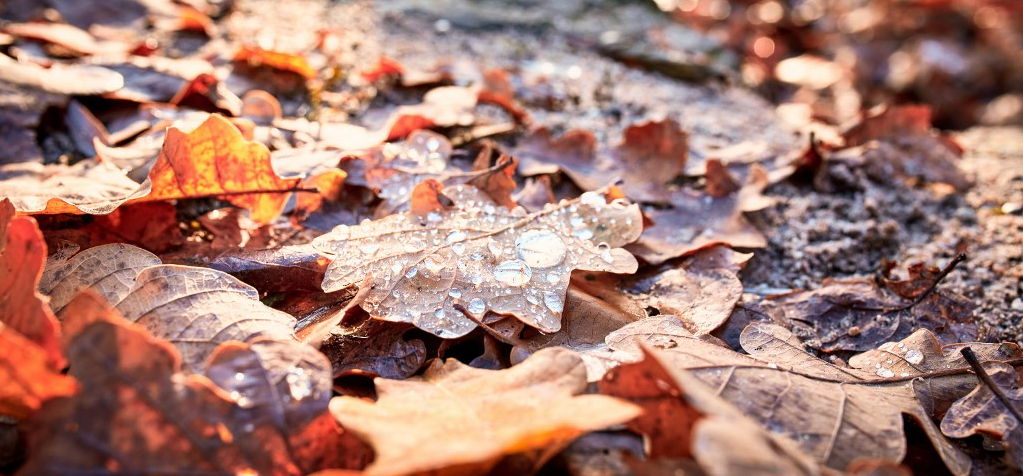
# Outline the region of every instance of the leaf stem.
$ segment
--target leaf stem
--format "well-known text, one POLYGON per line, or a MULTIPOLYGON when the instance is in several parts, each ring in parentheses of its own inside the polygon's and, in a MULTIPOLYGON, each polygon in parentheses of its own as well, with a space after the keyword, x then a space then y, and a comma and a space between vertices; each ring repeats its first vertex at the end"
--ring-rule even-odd
POLYGON ((972 369, 980 382, 988 387, 1016 419, 1019 423, 1023 424, 1023 413, 1015 406, 1010 398, 1006 395, 1004 391, 991 377, 987 372, 971 348, 967 346, 961 349, 961 353, 972 369))

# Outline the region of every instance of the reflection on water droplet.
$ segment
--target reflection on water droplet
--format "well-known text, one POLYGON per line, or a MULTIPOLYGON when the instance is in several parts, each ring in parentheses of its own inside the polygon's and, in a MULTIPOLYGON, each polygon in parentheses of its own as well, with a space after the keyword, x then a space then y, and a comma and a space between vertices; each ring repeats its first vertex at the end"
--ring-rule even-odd
POLYGON ((558 274, 553 272, 548 274, 546 278, 547 282, 553 285, 558 284, 559 284, 561 280, 561 276, 558 274))
POLYGON ((368 255, 372 255, 376 253, 380 248, 380 244, 371 242, 367 242, 359 245, 359 248, 361 252, 368 255))
POLYGON ((251 408, 254 404, 251 399, 244 395, 238 391, 231 391, 230 396, 236 403, 239 407, 244 408, 251 408))
POLYGON ((448 295, 452 298, 457 299, 461 298, 462 293, 459 289, 455 288, 453 288, 449 290, 448 295))
POLYGON ((464 254, 466 250, 466 246, 464 242, 458 242, 451 245, 451 248, 454 253, 458 255, 462 255, 464 254))
POLYGON ((544 303, 547 308, 554 312, 563 312, 564 304, 561 298, 557 293, 549 292, 545 292, 543 297, 544 303))
POLYGON ((593 237, 593 231, 588 228, 583 228, 572 231, 574 236, 580 239, 588 240, 593 237))
POLYGON ((299 367, 292 367, 287 371, 286 379, 291 397, 296 400, 301 400, 313 394, 313 383, 310 375, 303 369, 299 367))
POLYGON ((894 376, 894 372, 890 369, 883 367, 879 367, 881 368, 877 368, 875 372, 878 377, 885 378, 890 378, 894 376))
POLYGON ((532 274, 531 268, 522 260, 509 260, 501 263, 494 269, 493 273, 495 279, 503 284, 510 286, 522 286, 529 282, 532 274))
POLYGON ((517 254, 526 264, 533 267, 544 268, 554 266, 562 262, 567 252, 567 247, 563 240, 550 230, 542 229, 540 230, 530 230, 523 233, 516 239, 515 246, 517 254))
POLYGON ((407 270, 405 274, 405 278, 410 279, 414 278, 417 274, 418 270, 414 265, 407 270))
POLYGON ((603 196, 595 192, 584 192, 580 197, 580 203, 594 207, 600 207, 605 206, 607 202, 603 196))
POLYGON ((606 243, 601 243, 598 245, 599 255, 605 262, 609 263, 613 263, 614 259, 611 253, 611 247, 606 243))
POLYGON ((238 382, 242 382, 245 378, 245 374, 241 372, 236 372, 234 375, 234 380, 238 382))
POLYGON ((467 238, 467 234, 461 230, 455 230, 450 232, 445 239, 446 244, 451 244, 465 240, 467 238))
POLYGON ((481 316, 486 310, 487 306, 485 301, 479 298, 474 298, 468 303, 467 310, 474 315, 481 316))
POLYGON ((906 352, 905 357, 906 361, 911 364, 916 365, 921 364, 924 360, 924 356, 920 350, 915 349, 911 349, 906 352))

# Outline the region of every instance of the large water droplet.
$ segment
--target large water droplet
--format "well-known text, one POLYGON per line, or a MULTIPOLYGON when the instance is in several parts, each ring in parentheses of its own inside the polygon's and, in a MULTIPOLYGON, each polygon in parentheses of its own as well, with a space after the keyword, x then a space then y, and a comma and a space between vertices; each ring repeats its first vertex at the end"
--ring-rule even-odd
POLYGON ((913 365, 921 364, 924 360, 924 356, 920 350, 915 349, 911 349, 906 352, 905 357, 906 361, 913 365))
POLYGON ((380 248, 380 244, 371 242, 367 242, 359 245, 359 248, 361 252, 368 255, 372 255, 376 253, 380 248))
POLYGON ((603 207, 607 203, 605 198, 598 193, 592 191, 583 193, 580 197, 580 203, 594 207, 603 207))
POLYGON ((614 261, 613 255, 611 254, 611 250, 610 246, 606 243, 601 243, 598 245, 599 255, 603 261, 609 263, 613 263, 614 261))
POLYGON ((479 298, 474 298, 469 302, 467 306, 467 310, 474 315, 480 316, 486 311, 487 307, 486 303, 483 299, 479 298))
POLYGON ((561 298, 557 293, 551 292, 544 292, 543 299, 544 303, 547 308, 554 312, 563 312, 564 304, 561 298))
POLYGON ((455 230, 450 232, 445 239, 446 244, 451 244, 459 242, 464 240, 468 237, 467 233, 461 230, 455 230))
POLYGON ((509 260, 501 263, 495 268, 493 272, 495 279, 503 284, 510 286, 522 286, 529 282, 532 274, 531 268, 523 260, 509 260))
POLYGON ((582 228, 573 231, 573 236, 578 237, 576 238, 587 240, 591 239, 594 235, 592 230, 588 228, 582 228))
POLYGON ((875 372, 878 377, 885 378, 890 378, 895 376, 894 371, 885 367, 878 367, 875 372))
POLYGON ((560 283, 561 281, 561 277, 559 274, 552 272, 547 275, 546 279, 549 284, 555 285, 560 283))
POLYGON ((527 265, 540 268, 552 267, 562 262, 567 252, 567 247, 561 238, 550 230, 543 229, 539 230, 530 230, 523 233, 516 239, 515 246, 517 254, 527 265))
POLYGON ((291 397, 296 400, 301 400, 313 394, 313 383, 310 375, 303 369, 299 367, 292 367, 287 371, 286 379, 291 397))
POLYGON ((457 242, 451 245, 451 249, 455 254, 460 256, 464 254, 466 250, 466 244, 463 242, 457 242))
POLYGON ((448 294, 451 298, 456 299, 462 298, 461 297, 462 293, 459 289, 455 288, 453 288, 449 290, 448 294))
POLYGON ((407 270, 404 276, 408 279, 412 279, 413 278, 417 275, 418 271, 417 267, 413 266, 407 270))

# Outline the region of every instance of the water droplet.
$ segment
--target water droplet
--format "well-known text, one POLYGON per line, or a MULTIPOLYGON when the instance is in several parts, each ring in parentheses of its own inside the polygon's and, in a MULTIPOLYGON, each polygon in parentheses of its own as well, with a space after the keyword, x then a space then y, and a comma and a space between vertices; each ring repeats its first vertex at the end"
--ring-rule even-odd
POLYGON ((414 266, 408 269, 405 274, 405 278, 410 279, 414 278, 417 274, 418 273, 418 269, 414 266))
POLYGON ((534 295, 532 294, 526 294, 526 299, 530 304, 537 305, 540 303, 540 299, 534 295))
POLYGON ((445 309, 441 308, 443 309, 437 309, 434 314, 434 315, 437 319, 442 320, 442 321, 446 319, 446 313, 445 309))
POLYGON ((487 246, 490 251, 495 257, 499 258, 503 253, 503 248, 500 243, 496 240, 492 239, 488 239, 487 246))
POLYGON ((446 244, 451 244, 463 241, 468 237, 467 233, 461 230, 455 230, 450 232, 445 239, 446 244))
POLYGON ((920 350, 915 349, 911 349, 906 352, 905 357, 906 361, 913 365, 921 364, 924 360, 924 356, 920 350))
POLYGON ((574 236, 580 239, 588 240, 593 237, 593 231, 588 228, 583 228, 572 231, 574 236))
POLYGON ((506 285, 513 286, 522 286, 529 282, 532 274, 531 268, 522 260, 509 260, 501 263, 494 269, 493 273, 496 280, 506 285))
POLYGON ((561 238, 550 230, 542 229, 540 230, 530 230, 523 233, 516 239, 515 246, 517 254, 527 265, 534 267, 545 268, 554 266, 562 262, 567 252, 567 247, 561 238))
POLYGON ((399 261, 393 261, 390 267, 393 273, 397 274, 401 273, 403 266, 401 262, 399 261))
POLYGON ((611 253, 611 247, 606 243, 600 243, 598 246, 599 255, 601 259, 608 263, 613 263, 614 259, 611 253))
POLYGON ((895 376, 894 372, 890 369, 884 367, 876 368, 876 376, 883 378, 890 378, 895 376))
POLYGON ((569 220, 571 226, 576 229, 586 227, 587 224, 585 219, 579 215, 572 215, 569 220))
POLYGON ((245 374, 241 372, 236 372, 234 375, 234 379, 236 382, 240 382, 244 380, 245 378, 245 374))
POLYGON ((287 371, 286 379, 291 397, 296 400, 301 400, 313 394, 313 383, 310 375, 303 369, 299 367, 292 367, 287 371))
POLYGON ((459 289, 455 288, 453 288, 449 290, 448 295, 452 298, 457 299, 461 298, 462 293, 459 289))
POLYGON ((239 407, 244 408, 250 408, 254 405, 253 401, 239 391, 231 391, 230 396, 236 403, 239 407))
POLYGON ((494 214, 496 210, 494 206, 490 204, 485 204, 482 209, 484 213, 489 215, 494 214))
POLYGON ((380 244, 371 242, 367 242, 359 245, 359 248, 361 252, 368 255, 372 255, 376 253, 380 248, 380 244))
POLYGON ((557 293, 551 292, 545 292, 543 296, 544 303, 547 308, 554 312, 563 312, 564 304, 561 298, 557 293))
POLYGON ((436 212, 430 212, 427 216, 427 221, 432 223, 436 223, 442 221, 444 217, 440 214, 436 212))
POLYGON ((546 279, 548 283, 554 285, 559 284, 561 280, 561 276, 559 274, 555 273, 552 272, 547 275, 546 279))
POLYGON ((451 245, 451 249, 454 253, 458 255, 462 255, 464 254, 466 250, 466 246, 464 242, 458 242, 451 245))
POLYGON ((479 316, 483 314, 486 310, 487 306, 484 300, 480 298, 474 298, 468 303, 467 310, 474 315, 479 316))

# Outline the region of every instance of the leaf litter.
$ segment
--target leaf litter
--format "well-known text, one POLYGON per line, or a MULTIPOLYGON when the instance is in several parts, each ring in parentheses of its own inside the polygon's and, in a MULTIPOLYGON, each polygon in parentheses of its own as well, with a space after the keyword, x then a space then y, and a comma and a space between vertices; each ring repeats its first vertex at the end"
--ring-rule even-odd
MULTIPOLYGON (((781 61, 763 49, 790 33, 763 32, 734 75, 749 85, 764 71, 772 88, 799 87, 811 140, 788 131, 796 103, 772 106, 729 80, 729 47, 749 26, 705 36, 678 21, 699 21, 712 31, 721 26, 698 11, 664 15, 637 5, 537 5, 524 9, 452 5, 189 0, 53 1, 47 7, 17 1, 2 12, 0 134, 11 147, 0 159, 0 358, 0 399, 0 468, 13 474, 715 474, 902 474, 935 470, 982 475, 1019 467, 1020 457, 1019 347, 986 334, 977 305, 1017 306, 1003 290, 960 296, 964 275, 1012 274, 1005 233, 1018 223, 1019 196, 984 175, 1007 166, 993 163, 980 177, 1002 206, 980 203, 963 166, 976 167, 976 148, 933 130, 932 120, 949 121, 943 105, 893 104, 868 110, 843 95, 853 74, 831 60, 781 61), (949 263, 936 269, 901 253, 920 239, 883 220, 891 207, 921 205, 904 213, 906 230, 976 209, 1000 246, 967 249, 940 235, 923 258, 949 263), (800 205, 812 215, 829 206, 859 213, 844 247, 791 250, 835 231, 796 214, 800 205), (810 81, 789 73, 811 63, 837 77, 810 81), (604 15, 628 19, 629 31, 609 31, 604 15), (857 118, 843 131, 834 126, 853 103, 857 118), (986 269, 962 253, 983 255, 986 269), (889 257, 911 263, 904 274, 889 257), (785 265, 803 269, 793 281, 785 265)), ((770 25, 771 2, 728 2, 740 17, 770 25)))

